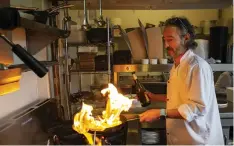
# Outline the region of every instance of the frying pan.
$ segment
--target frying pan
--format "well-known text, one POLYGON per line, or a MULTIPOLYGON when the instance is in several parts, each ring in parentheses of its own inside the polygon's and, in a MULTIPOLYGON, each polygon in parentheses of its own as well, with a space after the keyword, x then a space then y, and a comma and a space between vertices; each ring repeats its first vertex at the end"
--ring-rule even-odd
MULTIPOLYGON (((123 116, 121 114, 120 119, 122 123, 119 125, 113 127, 107 128, 103 131, 96 131, 96 133, 98 136, 100 134, 104 136, 107 135, 118 132, 119 131, 123 128, 126 128, 127 130, 127 119, 123 116)), ((94 134, 95 132, 95 131, 90 131, 88 132, 94 134)))
MULTIPOLYGON (((120 119, 122 123, 121 124, 114 127, 107 128, 103 131, 96 131, 97 136, 98 134, 102 134, 103 136, 115 133, 119 131, 124 128, 126 128, 125 130, 129 129, 128 128, 128 122, 135 120, 139 120, 139 116, 137 115, 133 115, 132 117, 126 118, 125 116, 121 115, 120 114, 120 119)), ((94 131, 88 131, 93 134, 96 132, 94 131)))

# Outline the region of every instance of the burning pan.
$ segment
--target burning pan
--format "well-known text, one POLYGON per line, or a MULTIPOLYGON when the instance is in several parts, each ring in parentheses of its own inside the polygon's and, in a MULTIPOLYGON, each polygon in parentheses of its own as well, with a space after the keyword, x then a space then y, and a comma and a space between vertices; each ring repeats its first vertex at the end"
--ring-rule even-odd
MULTIPOLYGON (((126 131, 128 127, 128 123, 126 122, 128 122, 126 118, 122 115, 120 115, 120 119, 122 123, 119 125, 113 127, 107 128, 103 131, 96 131, 96 133, 98 136, 100 134, 104 136, 107 135, 115 133, 122 130, 126 128, 126 131)), ((95 132, 95 131, 90 131, 88 132, 94 134, 95 132)))

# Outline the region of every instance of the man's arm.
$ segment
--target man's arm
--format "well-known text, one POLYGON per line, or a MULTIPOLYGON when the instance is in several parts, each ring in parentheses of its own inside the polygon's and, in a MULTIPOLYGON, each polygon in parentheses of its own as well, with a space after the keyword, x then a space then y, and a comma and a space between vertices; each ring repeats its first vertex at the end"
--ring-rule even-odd
POLYGON ((153 101, 157 101, 166 102, 167 100, 166 94, 155 94, 150 92, 146 92, 147 96, 148 95, 152 102, 153 101))
POLYGON ((179 112, 178 109, 168 109, 166 110, 167 114, 167 117, 170 118, 180 119, 184 119, 179 112))

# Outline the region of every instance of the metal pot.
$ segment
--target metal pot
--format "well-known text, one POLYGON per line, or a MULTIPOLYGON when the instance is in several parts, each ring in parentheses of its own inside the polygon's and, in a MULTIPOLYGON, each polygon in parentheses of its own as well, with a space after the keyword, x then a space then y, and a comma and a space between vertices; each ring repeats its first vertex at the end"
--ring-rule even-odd
POLYGON ((83 44, 87 43, 87 38, 86 31, 85 31, 81 29, 77 30, 72 30, 69 37, 68 38, 68 43, 73 44, 73 43, 76 44, 83 44))
POLYGON ((107 41, 107 29, 105 28, 92 28, 88 31, 87 32, 87 38, 90 42, 91 43, 106 43, 107 41))

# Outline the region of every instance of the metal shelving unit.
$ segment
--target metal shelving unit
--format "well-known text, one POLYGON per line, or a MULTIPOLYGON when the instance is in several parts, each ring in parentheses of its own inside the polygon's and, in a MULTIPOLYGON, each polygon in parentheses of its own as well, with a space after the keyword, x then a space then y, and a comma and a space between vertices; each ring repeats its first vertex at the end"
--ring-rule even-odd
POLYGON ((76 73, 85 74, 108 74, 108 71, 84 71, 74 70, 69 71, 74 74, 76 73))
POLYGON ((81 86, 82 82, 81 84, 82 75, 87 74, 107 74, 108 76, 108 82, 111 82, 111 74, 112 76, 111 69, 111 46, 110 31, 109 33, 110 29, 110 19, 108 18, 106 19, 107 25, 106 24, 107 28, 107 34, 108 32, 107 38, 107 42, 105 43, 94 43, 96 44, 91 43, 90 45, 90 43, 82 44, 72 43, 68 43, 68 46, 71 47, 76 47, 81 46, 92 45, 101 47, 106 46, 107 48, 107 54, 108 66, 108 70, 104 71, 85 71, 74 69, 70 70, 70 74, 78 74, 79 78, 79 88, 80 88, 79 90, 81 91, 81 86))

